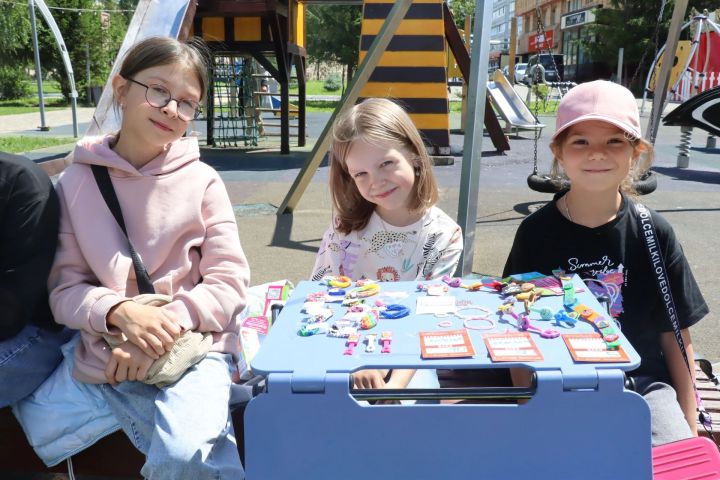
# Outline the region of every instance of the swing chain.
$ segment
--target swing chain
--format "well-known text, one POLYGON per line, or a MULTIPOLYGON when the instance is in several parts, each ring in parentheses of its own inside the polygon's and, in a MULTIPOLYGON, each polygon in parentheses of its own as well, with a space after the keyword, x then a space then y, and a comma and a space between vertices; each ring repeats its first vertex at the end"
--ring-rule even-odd
MULTIPOLYGON (((550 57, 552 63, 558 79, 558 84, 562 85, 563 81, 560 71, 555 61, 553 53, 547 42, 546 31, 541 17, 542 15, 540 8, 539 0, 536 0, 535 12, 537 21, 537 33, 541 34, 543 39, 541 46, 538 50, 538 64, 540 64, 540 55, 543 51, 547 52, 550 57)), ((560 85, 559 89, 561 96, 567 93, 567 87, 564 92, 562 87, 560 85)))

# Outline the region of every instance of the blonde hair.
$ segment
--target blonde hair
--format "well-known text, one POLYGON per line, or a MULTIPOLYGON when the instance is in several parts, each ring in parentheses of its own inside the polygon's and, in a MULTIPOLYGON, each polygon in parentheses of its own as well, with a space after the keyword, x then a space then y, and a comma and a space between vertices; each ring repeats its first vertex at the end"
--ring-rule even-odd
MULTIPOLYGON (((637 197, 638 193, 635 187, 635 183, 648 171, 654 160, 654 146, 646 140, 641 138, 632 138, 628 133, 624 136, 633 148, 633 161, 629 173, 620 184, 619 189, 622 193, 633 198, 637 197)), ((567 176, 562 169, 556 156, 552 160, 551 177, 556 180, 569 180, 567 176)), ((558 134, 550 144, 556 151, 560 151, 567 138, 572 127, 570 127, 558 134)))
POLYGON ((433 206, 438 201, 438 190, 428 154, 419 132, 404 109, 391 100, 378 98, 368 98, 342 114, 336 121, 333 127, 333 142, 330 154, 330 190, 334 206, 337 230, 345 234, 362 229, 366 226, 375 208, 374 204, 363 198, 348 171, 346 161, 347 156, 354 142, 359 140, 390 147, 400 147, 411 153, 412 157, 407 159, 413 164, 416 176, 409 200, 409 210, 413 213, 422 212, 433 206))

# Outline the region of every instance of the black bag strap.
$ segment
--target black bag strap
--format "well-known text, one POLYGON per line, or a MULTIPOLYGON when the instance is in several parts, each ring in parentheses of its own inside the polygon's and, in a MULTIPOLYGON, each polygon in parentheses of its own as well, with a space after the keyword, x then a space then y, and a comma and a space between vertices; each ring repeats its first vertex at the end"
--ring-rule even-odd
POLYGON ((118 199, 111 180, 107 167, 96 165, 90 165, 99 189, 107 205, 123 232, 128 243, 134 269, 135 270, 139 293, 144 294, 156 293, 146 269, 141 259, 132 244, 128 236, 124 220, 118 199))
MULTIPOLYGON (((671 289, 669 277, 668 277, 663 255, 656 232, 655 226, 650 213, 644 205, 634 202, 640 233, 645 239, 646 250, 658 285, 658 290, 663 300, 666 315, 672 326, 674 334, 690 375, 693 379, 691 366, 684 343, 671 289)), ((710 415, 704 407, 694 380, 693 387, 696 399, 699 420, 706 430, 712 435, 712 420, 710 415)))

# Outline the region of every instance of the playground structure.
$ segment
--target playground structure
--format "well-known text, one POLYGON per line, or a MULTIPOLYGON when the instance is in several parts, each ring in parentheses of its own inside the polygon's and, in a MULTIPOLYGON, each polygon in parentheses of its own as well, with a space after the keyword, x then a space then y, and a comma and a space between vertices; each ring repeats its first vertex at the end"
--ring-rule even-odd
POLYGON ((73 69, 65 43, 61 33, 49 9, 43 0, 29 0, 29 7, 30 18, 33 35, 33 43, 36 77, 38 89, 38 97, 41 119, 41 123, 40 130, 46 131, 49 128, 45 126, 44 107, 44 102, 42 84, 42 78, 38 43, 37 39, 35 13, 35 6, 39 9, 43 17, 49 26, 59 48, 70 86, 70 93, 73 123, 73 136, 78 137, 77 106, 77 99, 78 95, 76 89, 73 69))
POLYGON ((545 125, 539 122, 537 118, 523 101, 505 76, 500 70, 495 70, 492 80, 488 82, 488 92, 491 102, 510 129, 515 131, 516 133, 520 130, 539 130, 540 134, 545 125))
POLYGON ((706 148, 714 148, 716 144, 715 134, 709 126, 712 122, 704 119, 706 110, 709 118, 711 113, 715 111, 713 99, 715 95, 706 96, 699 102, 694 101, 694 96, 713 87, 713 83, 720 82, 720 64, 718 54, 712 55, 713 51, 720 50, 720 27, 716 22, 717 12, 710 13, 706 10, 701 14, 693 10, 690 20, 679 26, 677 21, 680 13, 684 13, 685 5, 680 12, 675 12, 673 19, 674 27, 669 35, 667 44, 660 49, 652 65, 646 82, 641 110, 643 112, 648 92, 654 92, 653 109, 650 116, 648 131, 649 138, 653 141, 660 115, 667 100, 663 83, 672 97, 685 101, 680 111, 674 115, 670 114, 664 124, 681 126, 681 137, 676 165, 679 168, 688 168, 693 124, 709 131, 706 148), (682 31, 689 27, 692 35, 692 41, 678 41, 682 31), (666 51, 676 51, 672 62, 664 62, 666 51))
MULTIPOLYGON (((716 15, 710 14, 707 10, 701 14, 695 12, 689 20, 681 26, 680 31, 690 28, 692 35, 692 40, 678 42, 670 78, 669 92, 679 100, 683 101, 713 86, 707 82, 708 73, 713 74, 713 78, 720 75, 720 31, 720 27, 712 18, 716 15), (687 80, 688 75, 692 81, 682 89, 677 88, 683 79, 687 80)), ((664 61, 667 43, 659 51, 650 68, 643 95, 643 103, 640 108, 642 114, 648 93, 655 91, 658 73, 664 61)))
MULTIPOLYGON (((127 457, 123 457, 122 452, 119 456, 115 453, 118 451, 127 453, 128 451, 135 454, 135 458, 139 463, 142 459, 138 459, 138 453, 132 449, 132 447, 128 450, 129 443, 126 440, 122 445, 105 443, 103 448, 103 445, 98 445, 99 449, 97 448, 93 448, 91 452, 85 452, 89 453, 93 452, 96 453, 100 450, 101 451, 105 450, 105 454, 106 453, 110 454, 105 458, 105 468, 113 468, 112 466, 120 463, 119 458, 124 460, 127 457), (114 449, 116 446, 119 450, 114 449)), ((475 94, 474 100, 477 101, 473 105, 480 105, 483 99, 483 96, 479 96, 477 92, 481 92, 485 85, 482 79, 478 80, 478 77, 482 77, 482 72, 475 72, 473 85, 475 94)), ((482 149, 477 146, 477 142, 482 142, 482 126, 479 127, 481 137, 469 140, 466 137, 466 142, 476 142, 470 144, 475 145, 476 149, 477 155, 473 160, 477 160, 482 149)), ((479 59, 483 53, 481 52, 474 53, 472 61, 477 61, 476 54, 479 59)), ((476 27, 475 38, 480 38, 477 31, 482 31, 480 27, 476 27)), ((469 131, 473 131, 477 132, 477 126, 475 125, 469 128, 469 131)), ((128 468, 129 466, 123 461, 119 468, 128 468)), ((101 466, 97 468, 102 468, 103 462, 96 459, 96 464, 101 466)), ((471 153, 467 153, 466 149, 466 159, 470 160, 471 153)), ((392 19, 393 15, 391 13, 387 18, 392 19)), ((465 161, 463 167, 463 172, 465 175, 465 161)), ((472 116, 472 109, 471 111, 471 117, 474 121, 475 116, 472 116)), ((370 55, 372 49, 370 49, 367 55, 370 55)), ((122 441, 125 437, 120 436, 122 441)), ((472 187, 471 184, 467 189, 472 187)), ((486 15, 486 19, 490 17, 486 15)), ((467 179, 463 178, 463 182, 467 179)), ((238 417, 237 421, 241 421, 238 417)), ((468 168, 472 167, 471 164, 468 168)), ((480 4, 483 2, 477 2, 480 4)), ((232 66, 232 63, 228 64, 232 66)), ((399 8, 403 7, 402 6, 398 7, 399 8)), ((484 11, 487 13, 487 10, 484 11)), ((477 198, 477 195, 474 196, 477 198)), ((389 29, 389 25, 387 28, 389 29)), ((479 63, 475 63, 476 65, 479 63)))

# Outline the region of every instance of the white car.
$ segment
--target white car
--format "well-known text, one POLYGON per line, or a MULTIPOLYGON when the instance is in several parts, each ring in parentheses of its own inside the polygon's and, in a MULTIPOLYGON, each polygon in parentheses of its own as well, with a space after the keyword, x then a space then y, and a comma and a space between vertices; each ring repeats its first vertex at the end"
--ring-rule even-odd
MULTIPOLYGON (((515 83, 521 83, 524 78, 526 73, 527 63, 517 63, 515 66, 515 83)), ((502 70, 503 74, 508 78, 508 73, 509 67, 505 66, 502 70)))

